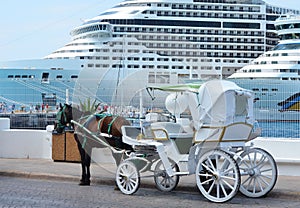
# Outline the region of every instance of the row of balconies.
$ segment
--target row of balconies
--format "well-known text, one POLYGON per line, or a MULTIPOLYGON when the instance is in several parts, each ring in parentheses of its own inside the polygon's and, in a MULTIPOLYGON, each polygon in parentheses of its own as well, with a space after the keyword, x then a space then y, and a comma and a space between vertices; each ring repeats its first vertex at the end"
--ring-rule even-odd
POLYGON ((155 27, 156 28, 144 27, 115 27, 113 32, 122 32, 143 33, 165 33, 170 34, 168 33, 175 34, 182 34, 209 35, 218 35, 243 36, 247 36, 264 37, 265 33, 261 31, 256 31, 234 30, 212 30, 214 29, 209 30, 205 30, 201 29, 202 30, 191 29, 171 28, 162 28, 164 27, 159 28, 155 27))
POLYGON ((242 19, 261 20, 265 20, 265 15, 249 14, 230 13, 220 13, 204 12, 198 13, 200 12, 172 12, 164 11, 166 12, 161 11, 157 11, 157 16, 174 17, 188 17, 207 18, 214 18, 233 19, 238 19, 238 20, 242 19))

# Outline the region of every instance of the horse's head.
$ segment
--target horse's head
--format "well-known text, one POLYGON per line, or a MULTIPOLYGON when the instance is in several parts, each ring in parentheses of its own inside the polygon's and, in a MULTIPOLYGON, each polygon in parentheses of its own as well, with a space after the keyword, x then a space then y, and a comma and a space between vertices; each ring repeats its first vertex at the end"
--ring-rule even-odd
POLYGON ((55 129, 58 133, 62 133, 65 127, 71 125, 71 120, 73 119, 72 110, 72 106, 68 104, 64 104, 64 106, 63 107, 60 103, 60 108, 57 114, 56 119, 55 129))
POLYGON ((72 119, 73 119, 72 106, 69 104, 64 104, 63 108, 62 109, 64 115, 65 113, 65 119, 64 117, 65 121, 64 120, 65 124, 70 124, 72 119))

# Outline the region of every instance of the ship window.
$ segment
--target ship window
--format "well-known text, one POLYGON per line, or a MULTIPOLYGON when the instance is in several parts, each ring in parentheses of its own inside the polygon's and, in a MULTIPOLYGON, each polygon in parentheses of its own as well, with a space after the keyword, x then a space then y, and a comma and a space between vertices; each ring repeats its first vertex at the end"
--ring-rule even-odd
POLYGON ((253 88, 252 91, 259 91, 259 89, 257 88, 253 88))
POLYGON ((268 89, 267 88, 263 88, 262 91, 268 91, 268 89))
POLYGON ((274 92, 279 90, 275 88, 274 88, 271 90, 274 92))
POLYGON ((22 75, 22 78, 28 78, 28 75, 22 75))
POLYGON ((224 28, 247 28, 256 29, 260 29, 260 24, 258 23, 246 23, 230 22, 224 22, 223 25, 224 28))
POLYGON ((13 75, 8 75, 8 78, 13 78, 13 75))
POLYGON ((21 78, 21 76, 19 75, 15 75, 15 78, 21 78))
POLYGON ((47 72, 43 73, 42 74, 42 82, 48 82, 49 80, 49 73, 45 73, 47 72))
POLYGON ((78 78, 78 76, 76 75, 71 75, 71 78, 74 79, 78 78))
POLYGON ((56 78, 58 79, 60 79, 64 76, 60 75, 57 75, 56 78))

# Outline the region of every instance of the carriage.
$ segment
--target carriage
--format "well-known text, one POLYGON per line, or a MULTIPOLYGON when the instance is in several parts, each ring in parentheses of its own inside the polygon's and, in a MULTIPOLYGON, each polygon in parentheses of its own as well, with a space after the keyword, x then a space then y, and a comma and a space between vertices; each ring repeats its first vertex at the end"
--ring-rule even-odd
MULTIPOLYGON (((204 197, 213 202, 225 202, 230 200, 240 191, 244 196, 256 198, 265 196, 274 188, 277 178, 277 167, 273 158, 267 151, 253 146, 251 140, 259 136, 261 130, 256 124, 253 114, 253 93, 248 90, 241 88, 232 82, 221 80, 213 80, 197 85, 192 84, 163 87, 149 87, 148 90, 168 91, 170 93, 166 99, 166 107, 174 117, 174 122, 144 122, 139 126, 122 125, 121 129, 122 133, 121 139, 123 143, 131 147, 128 151, 111 148, 114 153, 122 152, 127 157, 117 165, 116 176, 116 183, 121 192, 128 195, 133 194, 139 189, 141 177, 153 177, 156 187, 162 191, 171 191, 175 189, 181 176, 195 175, 197 186, 204 197), (191 118, 181 118, 181 112, 189 110, 191 118)), ((110 138, 110 134, 99 132, 95 133, 89 130, 86 125, 82 125, 75 121, 71 121, 83 130, 84 144, 87 137, 99 142, 104 146, 111 147, 103 141, 103 137, 110 138)), ((102 126, 100 119, 98 123, 94 123, 96 127, 102 126)))
POLYGON ((176 188, 180 176, 195 174, 197 186, 204 197, 213 202, 225 202, 233 198, 239 190, 245 196, 256 198, 266 196, 273 188, 277 179, 277 166, 272 156, 264 150, 253 146, 250 141, 260 134, 260 128, 257 128, 253 115, 253 95, 251 91, 241 88, 229 81, 214 80, 201 84, 200 88, 190 85, 161 88, 152 87, 151 89, 166 90, 172 92, 167 98, 166 106, 175 116, 176 122, 148 122, 140 127, 128 126, 122 126, 123 142, 132 146, 135 150, 129 153, 128 158, 121 162, 116 171, 116 184, 123 194, 133 194, 138 190, 140 183, 140 178, 146 171, 153 175, 156 187, 162 191, 171 191, 176 188), (180 118, 179 113, 188 108, 193 119, 180 118))

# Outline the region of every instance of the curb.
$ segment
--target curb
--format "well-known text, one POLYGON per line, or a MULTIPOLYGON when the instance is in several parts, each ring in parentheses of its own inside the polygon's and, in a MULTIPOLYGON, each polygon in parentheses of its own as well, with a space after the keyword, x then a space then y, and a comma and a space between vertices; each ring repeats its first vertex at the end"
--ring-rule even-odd
POLYGON ((65 175, 65 176, 53 174, 40 173, 28 172, 27 172, 9 171, 0 171, 0 176, 13 177, 27 178, 34 179, 39 179, 52 180, 56 180, 73 181, 78 181, 78 178, 73 176, 69 176, 65 175))

